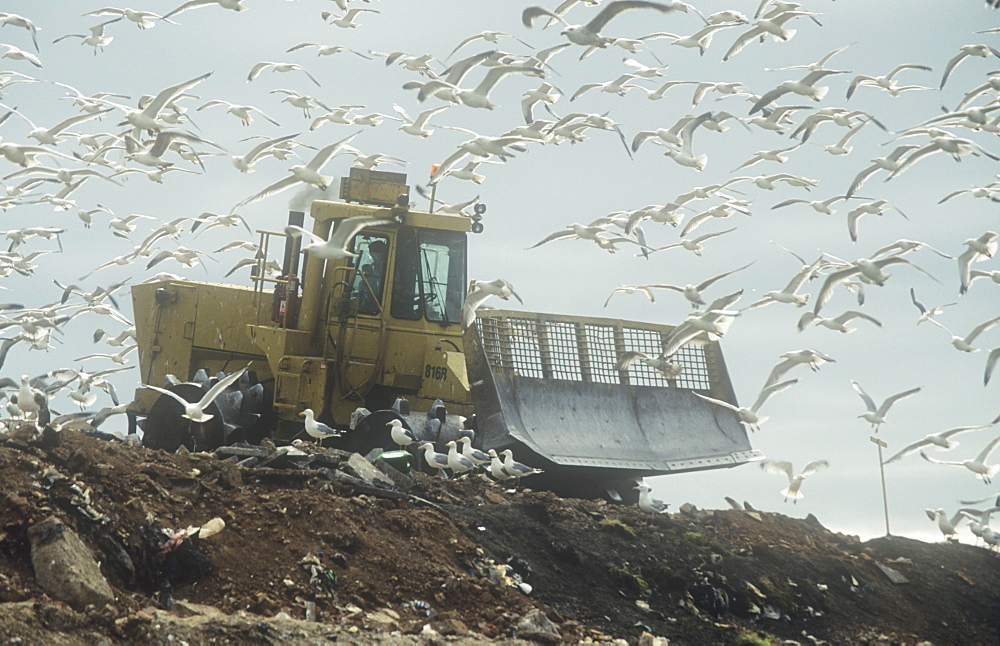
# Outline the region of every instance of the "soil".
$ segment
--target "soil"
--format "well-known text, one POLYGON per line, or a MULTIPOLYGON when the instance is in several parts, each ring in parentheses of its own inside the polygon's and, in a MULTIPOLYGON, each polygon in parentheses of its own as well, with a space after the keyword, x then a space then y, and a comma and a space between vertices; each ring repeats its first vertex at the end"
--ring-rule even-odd
POLYGON ((676 643, 871 643, 1000 644, 1000 559, 988 550, 966 544, 931 544, 897 537, 865 541, 826 530, 819 521, 744 510, 684 510, 651 517, 628 505, 559 497, 549 492, 507 489, 480 475, 451 480, 414 472, 411 490, 392 499, 370 488, 331 477, 331 470, 244 469, 210 454, 169 454, 70 431, 40 436, 21 428, 0 437, 0 644, 195 643, 483 643, 515 640, 656 643, 658 637, 676 643), (91 548, 115 594, 114 604, 75 610, 49 596, 34 579, 27 528, 53 515, 91 548), (167 543, 164 531, 199 526, 218 516, 226 527, 213 537, 167 543), (555 625, 546 630, 525 627, 538 610, 555 625), (895 584, 882 568, 890 568, 907 581, 895 584))

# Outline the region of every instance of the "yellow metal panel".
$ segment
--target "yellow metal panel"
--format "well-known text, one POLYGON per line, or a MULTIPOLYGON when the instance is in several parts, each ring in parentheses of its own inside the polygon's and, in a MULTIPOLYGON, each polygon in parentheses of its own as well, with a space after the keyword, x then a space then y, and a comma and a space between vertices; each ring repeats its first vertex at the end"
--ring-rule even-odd
POLYGON ((446 402, 468 403, 470 398, 469 386, 464 353, 460 352, 439 350, 432 346, 428 346, 424 356, 421 389, 418 396, 428 399, 440 399, 446 402))
MULTIPOLYGON (((383 207, 360 204, 352 204, 315 200, 312 204, 311 216, 318 221, 351 217, 389 218, 394 216, 393 209, 383 207)), ((421 211, 407 210, 402 213, 403 224, 416 227, 433 229, 459 231, 467 232, 471 230, 471 219, 463 216, 440 213, 429 213, 421 211)))

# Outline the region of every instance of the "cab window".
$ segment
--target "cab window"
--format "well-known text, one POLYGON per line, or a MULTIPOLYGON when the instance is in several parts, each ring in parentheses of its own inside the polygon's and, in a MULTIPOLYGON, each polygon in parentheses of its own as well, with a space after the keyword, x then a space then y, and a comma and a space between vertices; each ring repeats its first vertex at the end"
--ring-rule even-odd
POLYGON ((388 237, 382 234, 362 232, 355 236, 353 250, 359 256, 351 260, 351 265, 358 268, 352 284, 352 296, 358 300, 358 310, 359 314, 374 315, 380 314, 388 263, 389 243, 388 237))
POLYGON ((392 315, 398 318, 416 320, 423 317, 431 321, 452 324, 460 321, 465 289, 466 237, 462 232, 416 229, 403 227, 397 240, 397 255, 393 281, 392 315))

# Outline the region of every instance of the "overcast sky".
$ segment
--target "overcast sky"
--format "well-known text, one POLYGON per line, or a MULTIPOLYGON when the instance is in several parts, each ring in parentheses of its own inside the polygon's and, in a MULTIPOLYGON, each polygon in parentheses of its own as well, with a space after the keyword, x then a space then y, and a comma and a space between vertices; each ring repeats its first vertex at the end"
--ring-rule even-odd
MULTIPOLYGON (((852 152, 834 157, 823 148, 840 140, 846 130, 827 123, 782 163, 767 161, 733 172, 755 153, 794 146, 789 130, 782 134, 729 121, 725 133, 696 129, 692 149, 709 157, 704 171, 680 166, 648 142, 631 159, 614 131, 587 130, 582 143, 533 144, 504 164, 484 164, 482 186, 446 177, 437 197, 455 203, 478 196, 488 205, 485 233, 471 238, 469 277, 512 281, 528 310, 679 324, 691 309, 681 295, 661 290, 652 304, 640 294, 616 296, 603 308, 610 291, 621 284, 694 283, 754 261, 754 265, 706 290, 712 298, 743 288, 742 307, 786 285, 802 264, 771 240, 812 261, 822 252, 851 262, 901 238, 925 242, 954 257, 966 250, 963 241, 1000 228, 1000 204, 965 193, 939 204, 951 192, 995 183, 1000 164, 984 155, 930 155, 888 182, 880 171, 857 192, 868 199, 836 204, 834 215, 822 215, 803 203, 771 210, 789 198, 820 200, 844 194, 857 172, 901 143, 927 143, 927 136, 894 137, 956 105, 1000 67, 997 57, 962 59, 939 91, 943 69, 964 44, 1000 45, 1000 34, 976 33, 998 25, 1000 14, 978 1, 806 1, 819 24, 802 14, 785 25, 797 32, 785 42, 754 39, 726 62, 722 57, 748 25, 719 30, 705 53, 671 44, 669 38, 644 41, 634 54, 613 46, 578 61, 583 49, 575 44, 552 59, 549 79, 565 95, 551 107, 555 113, 608 113, 630 142, 637 132, 671 127, 682 116, 722 110, 747 120, 752 103, 712 92, 693 107, 693 85, 674 86, 657 102, 638 89, 621 96, 593 90, 570 102, 582 84, 609 81, 630 70, 625 57, 649 66, 668 65, 660 77, 635 81, 652 90, 669 81, 741 82, 757 96, 807 71, 774 69, 812 63, 841 46, 826 68, 844 71, 816 83, 830 89, 820 102, 789 94, 776 103, 814 108, 791 115, 796 123, 823 106, 868 111, 891 132, 869 124, 851 138, 852 152), (737 227, 733 233, 708 241, 702 256, 675 248, 642 259, 626 248, 612 255, 587 240, 556 241, 527 251, 532 244, 569 224, 668 201, 698 186, 780 172, 817 180, 812 191, 783 185, 770 192, 743 181, 726 194, 750 202, 749 213, 703 223, 692 236, 737 227), (899 84, 929 87, 893 96, 863 85, 847 100, 848 85, 858 75, 880 76, 905 63, 931 67, 899 72, 899 84), (848 237, 847 211, 877 198, 897 207, 861 219, 857 243, 848 237)), ((248 1, 240 14, 212 5, 187 11, 146 30, 125 19, 106 27, 112 42, 97 51, 73 37, 110 18, 82 15, 109 6, 102 1, 8 0, 3 10, 25 16, 38 25, 36 53, 28 30, 9 25, 0 29, 0 41, 37 54, 43 67, 4 57, 0 78, 18 72, 46 82, 5 84, 0 100, 44 128, 78 113, 61 82, 87 95, 111 91, 122 104, 211 72, 181 103, 190 119, 180 126, 241 156, 254 144, 248 137, 298 134, 297 140, 319 148, 363 129, 352 143, 367 154, 379 152, 404 159, 411 184, 425 183, 430 166, 447 158, 468 135, 440 127, 426 140, 401 133, 395 120, 371 127, 327 123, 310 132, 311 119, 271 91, 285 88, 312 95, 328 106, 355 105, 394 117, 397 103, 412 115, 445 104, 433 98, 421 104, 403 84, 419 76, 368 52, 431 54, 435 71, 463 39, 489 29, 507 33, 496 46, 477 39, 447 61, 498 47, 518 56, 566 42, 558 28, 523 27, 520 6, 503 0, 356 2, 358 28, 346 29, 324 22, 320 12, 341 13, 331 0, 248 1), (195 111, 212 98, 255 106, 281 125, 258 116, 248 128, 221 107, 195 111), (297 63, 310 73, 265 71, 248 83, 250 69, 261 61, 297 63), (314 47, 286 51, 299 43, 342 45, 358 51, 318 57, 314 47)), ((770 418, 750 441, 770 458, 802 464, 827 458, 831 467, 807 479, 798 504, 782 503, 783 479, 749 465, 730 470, 651 478, 656 498, 717 509, 727 494, 762 509, 802 516, 813 512, 828 528, 869 537, 885 533, 877 457, 862 401, 849 382, 858 381, 876 401, 919 385, 921 392, 896 404, 879 433, 891 452, 927 434, 955 427, 987 424, 1000 413, 1000 375, 983 387, 987 351, 1000 345, 1000 325, 980 335, 975 354, 954 350, 945 331, 919 319, 909 288, 928 306, 956 302, 936 319, 960 336, 1000 313, 1000 285, 983 278, 960 298, 957 262, 921 249, 905 256, 935 278, 900 263, 883 288, 869 286, 862 311, 883 325, 854 320, 852 335, 814 327, 799 333, 795 324, 816 298, 821 279, 802 287, 812 297, 806 309, 778 303, 743 313, 721 343, 739 401, 750 405, 782 353, 811 347, 836 359, 813 372, 802 366, 787 374, 800 382, 769 400, 761 412, 770 418)), ((119 178, 120 186, 92 178, 70 196, 82 210, 104 204, 118 215, 141 214, 164 220, 226 211, 287 173, 294 160, 263 159, 249 174, 240 174, 224 154, 204 159, 205 171, 174 156, 175 166, 199 173, 168 173, 160 185, 137 175, 119 178)), ((131 248, 131 242, 110 235, 105 214, 87 231, 73 209, 58 211, 44 203, 8 205, 0 227, 61 226, 63 252, 40 256, 33 276, 9 275, 3 299, 35 307, 60 298, 53 279, 67 284, 131 248)), ((928 464, 915 454, 886 468, 892 531, 936 540, 939 536, 923 508, 956 509, 958 500, 996 492, 962 468, 928 464)), ((59 346, 47 352, 12 349, 2 372, 12 377, 73 365, 77 356, 108 349, 89 340, 95 327, 116 331, 124 326, 87 314, 66 325, 59 346)), ((512 74, 492 91, 493 111, 453 106, 431 120, 495 136, 523 123, 519 99, 542 80, 512 74)), ((635 38, 657 32, 691 35, 705 23, 696 15, 635 10, 616 16, 602 31, 609 36, 635 38)), ((127 278, 137 282, 161 270, 218 281, 241 256, 231 251, 190 270, 170 261, 148 271, 136 265, 103 269, 81 283, 86 290, 127 278)), ((252 228, 281 228, 293 190, 239 209, 252 228)), ((182 236, 178 243, 207 252, 248 235, 241 226, 182 236)), ((998 427, 963 435, 960 447, 936 457, 959 460, 972 457, 1000 432, 998 427)), ((679 241, 681 228, 646 222, 645 233, 654 248, 679 241)), ((2 141, 28 145, 30 125, 15 116, 0 125, 2 141)), ((693 2, 705 15, 731 8, 753 18, 757 1, 693 2)), ((86 133, 121 132, 119 111, 69 129, 86 133)), ((821 313, 828 318, 858 306, 851 294, 839 287, 821 313)), ((951 131, 1000 156, 995 132, 951 131)), ((134 2, 136 8, 166 15, 180 2, 134 2)), ((571 24, 586 22, 600 9, 578 5, 566 17, 571 24)), ((327 175, 346 176, 351 158, 338 157, 324 168, 327 175)), ((33 238, 20 248, 24 254, 57 248, 54 242, 33 238)), ((87 151, 69 137, 55 148, 68 155, 87 151)), ((160 224, 150 219, 137 224, 135 244, 160 224)), ((127 398, 136 385, 134 377, 114 381, 127 398)), ((1000 270, 996 258, 975 264, 976 269, 1000 270)), ((39 158, 43 165, 80 166, 71 161, 39 158)), ((979 107, 996 100, 995 91, 971 101, 979 107)), ((483 74, 475 69, 461 85, 471 88, 483 74)), ((718 197, 694 205, 699 211, 724 202, 718 197)), ((0 158, 4 176, 20 168, 0 158)), ((113 365, 90 359, 89 370, 113 365)))

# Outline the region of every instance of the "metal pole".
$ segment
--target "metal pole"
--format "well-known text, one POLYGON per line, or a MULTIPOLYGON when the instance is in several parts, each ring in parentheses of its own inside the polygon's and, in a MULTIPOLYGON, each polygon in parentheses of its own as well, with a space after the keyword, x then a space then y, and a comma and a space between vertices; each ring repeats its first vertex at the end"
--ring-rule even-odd
POLYGON ((887 499, 887 493, 884 472, 883 458, 882 449, 888 445, 885 442, 874 436, 870 436, 870 440, 878 446, 878 460, 879 464, 882 490, 884 511, 887 537, 891 535, 889 523, 889 515, 887 499))

